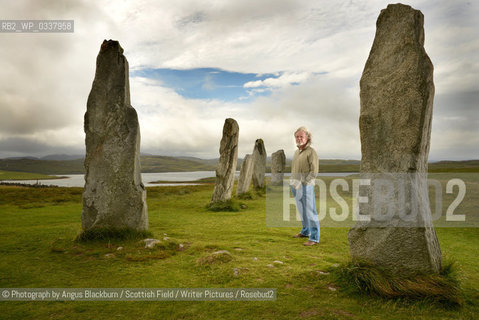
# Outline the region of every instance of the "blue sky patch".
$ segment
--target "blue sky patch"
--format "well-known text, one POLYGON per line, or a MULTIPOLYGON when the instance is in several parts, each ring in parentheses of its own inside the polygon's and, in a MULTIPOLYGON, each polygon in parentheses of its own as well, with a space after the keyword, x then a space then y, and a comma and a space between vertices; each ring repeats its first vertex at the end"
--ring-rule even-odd
POLYGON ((161 81, 166 87, 174 89, 177 93, 186 98, 193 99, 216 99, 226 101, 247 101, 259 96, 271 95, 271 90, 263 86, 255 88, 244 88, 245 83, 252 81, 264 80, 268 78, 278 78, 282 73, 272 74, 262 74, 231 72, 216 68, 199 68, 182 70, 163 68, 156 69, 150 68, 132 71, 130 77, 144 77, 161 81))

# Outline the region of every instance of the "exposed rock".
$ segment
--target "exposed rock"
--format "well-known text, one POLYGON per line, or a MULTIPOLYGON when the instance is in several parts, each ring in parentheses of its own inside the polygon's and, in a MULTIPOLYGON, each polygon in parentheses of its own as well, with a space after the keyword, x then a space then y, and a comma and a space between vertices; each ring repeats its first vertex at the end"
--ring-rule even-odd
POLYGON ((236 277, 240 276, 240 275, 248 272, 249 270, 249 268, 243 267, 241 268, 233 268, 233 276, 236 277))
POLYGON ((84 130, 86 134, 85 185, 83 197, 82 226, 84 230, 92 228, 132 228, 138 230, 146 230, 148 226, 148 219, 146 199, 146 191, 141 180, 140 159, 140 130, 136 110, 130 105, 129 78, 128 62, 123 54, 123 50, 117 41, 105 40, 102 45, 96 61, 96 72, 91 91, 88 98, 87 109, 84 119, 84 130))
POLYGON ((241 165, 240 174, 238 182, 236 194, 239 195, 244 193, 248 191, 249 190, 252 178, 253 170, 253 159, 251 155, 247 154, 244 159, 241 165))
POLYGON ((350 249, 353 260, 369 262, 390 270, 404 274, 440 272, 441 264, 441 252, 432 221, 428 198, 427 175, 427 163, 429 148, 434 90, 433 77, 433 66, 424 48, 423 14, 407 5, 394 4, 381 11, 378 18, 376 36, 360 82, 360 98, 361 102, 360 125, 362 158, 361 163, 361 178, 370 181, 370 185, 360 187, 360 197, 368 197, 368 202, 360 202, 359 215, 366 220, 359 221, 349 232, 350 249))
POLYGON ((267 156, 263 140, 258 138, 255 142, 255 144, 252 156, 253 158, 253 172, 252 177, 253 185, 255 189, 260 189, 264 187, 264 182, 266 166, 266 158, 267 156))
POLYGON ((238 150, 239 127, 237 123, 234 119, 229 118, 224 121, 223 134, 220 145, 220 156, 216 171, 216 182, 211 202, 222 202, 231 199, 231 195, 236 171, 238 150))
POLYGON ((217 263, 225 263, 230 262, 233 258, 230 252, 226 250, 219 250, 207 256, 201 258, 196 262, 200 265, 203 265, 217 263))
POLYGON ((271 184, 274 185, 281 185, 283 184, 283 180, 286 162, 286 157, 285 155, 284 150, 281 149, 272 154, 271 161, 271 184))
POLYGON ((158 244, 161 243, 161 240, 149 238, 145 239, 144 239, 141 241, 145 244, 145 248, 152 249, 158 244))
POLYGON ((212 253, 214 254, 212 255, 231 255, 231 253, 227 250, 220 250, 212 253))

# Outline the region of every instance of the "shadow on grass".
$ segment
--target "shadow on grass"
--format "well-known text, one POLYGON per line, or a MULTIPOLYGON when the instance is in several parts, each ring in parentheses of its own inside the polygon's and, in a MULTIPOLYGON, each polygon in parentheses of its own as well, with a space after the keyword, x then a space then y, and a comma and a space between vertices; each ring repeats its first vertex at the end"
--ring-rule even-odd
POLYGON ((463 294, 457 276, 456 268, 454 262, 448 262, 444 264, 440 274, 418 274, 412 277, 408 277, 402 276, 397 273, 392 273, 366 262, 350 262, 330 270, 335 283, 341 287, 346 293, 353 294, 365 295, 387 299, 396 299, 408 303, 414 303, 418 302, 435 304, 447 308, 455 309, 460 308, 463 304, 463 294))
POLYGON ((149 231, 145 230, 138 230, 131 228, 92 228, 90 229, 84 230, 76 237, 75 241, 78 242, 99 241, 122 240, 136 240, 148 238, 152 238, 153 234, 149 231))
POLYGON ((256 199, 255 193, 251 191, 247 191, 247 192, 242 193, 237 196, 239 200, 252 200, 256 199))
POLYGON ((206 207, 207 210, 215 212, 223 211, 230 212, 236 212, 240 211, 240 208, 241 204, 237 201, 233 199, 229 199, 231 200, 214 202, 209 203, 206 207))
POLYGON ((265 197, 267 191, 267 187, 263 187, 265 188, 261 188, 249 190, 246 192, 242 193, 237 196, 238 199, 243 200, 254 200, 258 198, 265 197))

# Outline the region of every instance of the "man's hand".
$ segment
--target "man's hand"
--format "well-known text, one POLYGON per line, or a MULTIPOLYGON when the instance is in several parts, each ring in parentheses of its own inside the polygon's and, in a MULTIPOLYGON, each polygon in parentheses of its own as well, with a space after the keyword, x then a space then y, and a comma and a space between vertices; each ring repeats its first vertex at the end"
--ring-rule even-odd
POLYGON ((296 190, 300 189, 302 184, 300 180, 294 179, 290 179, 290 185, 296 189, 296 190))

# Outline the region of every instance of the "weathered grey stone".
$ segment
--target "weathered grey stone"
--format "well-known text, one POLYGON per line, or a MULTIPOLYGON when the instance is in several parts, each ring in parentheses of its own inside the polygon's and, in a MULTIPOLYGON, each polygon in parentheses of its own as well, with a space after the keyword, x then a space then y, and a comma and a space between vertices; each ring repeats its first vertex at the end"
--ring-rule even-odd
POLYGON ((247 154, 243 160, 242 164, 241 165, 240 174, 238 182, 236 194, 239 195, 244 193, 248 191, 249 190, 252 178, 253 166, 253 159, 251 155, 247 154))
POLYGON ((139 230, 144 230, 148 228, 148 219, 146 199, 146 192, 141 180, 140 159, 140 131, 136 111, 130 104, 129 79, 128 62, 118 41, 105 40, 102 45, 96 61, 96 72, 91 91, 88 98, 87 109, 84 119, 84 130, 86 134, 86 156, 84 164, 86 171, 83 198, 82 225, 84 230, 97 227, 132 228, 139 230))
POLYGON ((238 150, 239 127, 237 123, 234 119, 229 118, 224 121, 223 134, 220 145, 220 157, 216 171, 216 182, 211 202, 222 202, 231 199, 232 190, 236 171, 238 150))
POLYGON ((284 150, 281 149, 272 154, 271 161, 271 184, 274 185, 282 185, 283 183, 284 172, 285 170, 286 159, 285 155, 284 150))
POLYGON ((255 189, 259 189, 264 187, 264 182, 266 166, 266 158, 267 156, 263 140, 258 138, 255 142, 255 144, 252 156, 253 158, 253 173, 252 177, 253 185, 255 189))
POLYGON ((395 4, 383 9, 378 17, 376 36, 360 82, 360 127, 362 158, 361 165, 361 178, 370 181, 370 185, 361 187, 359 196, 368 198, 368 202, 360 202, 359 207, 360 221, 348 233, 352 259, 368 261, 387 269, 404 274, 417 273, 437 273, 441 267, 441 253, 436 234, 432 225, 427 186, 427 161, 429 149, 434 90, 433 77, 433 66, 424 48, 423 14, 407 5, 395 4))

